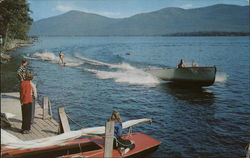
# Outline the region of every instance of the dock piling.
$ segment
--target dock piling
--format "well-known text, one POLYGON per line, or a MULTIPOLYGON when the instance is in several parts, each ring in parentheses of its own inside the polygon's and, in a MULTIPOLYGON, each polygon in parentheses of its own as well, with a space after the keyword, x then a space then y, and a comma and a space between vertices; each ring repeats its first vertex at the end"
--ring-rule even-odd
MULTIPOLYGON (((49 105, 49 100, 47 96, 43 98, 43 117, 44 121, 46 119, 51 119, 51 116, 49 114, 49 106, 51 106, 50 103, 49 105)), ((50 108, 50 113, 53 113, 51 111, 51 107, 50 108)))
POLYGON ((247 151, 246 158, 250 158, 250 144, 249 142, 247 149, 247 151))
POLYGON ((106 121, 105 132, 105 143, 104 154, 104 158, 111 158, 112 156, 113 146, 114 130, 114 121, 108 121, 107 123, 106 121))
POLYGON ((68 119, 65 112, 64 107, 59 107, 58 109, 59 119, 60 129, 60 133, 70 132, 68 131, 70 131, 70 127, 69 124, 68 119))

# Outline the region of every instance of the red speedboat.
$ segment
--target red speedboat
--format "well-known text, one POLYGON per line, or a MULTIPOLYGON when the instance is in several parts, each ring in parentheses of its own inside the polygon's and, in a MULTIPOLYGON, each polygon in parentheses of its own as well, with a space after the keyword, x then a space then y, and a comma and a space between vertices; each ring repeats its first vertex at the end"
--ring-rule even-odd
MULTIPOLYGON (((4 158, 52 158, 57 157, 72 158, 81 157, 98 158, 104 156, 104 137, 96 137, 76 139, 82 136, 97 135, 103 135, 105 132, 105 126, 101 126, 97 127, 86 128, 75 131, 66 132, 62 134, 55 136, 32 140, 27 141, 23 141, 11 134, 2 129, 1 130, 1 157, 4 158)), ((121 155, 117 149, 113 149, 112 157, 141 157, 154 151, 155 151, 160 144, 160 142, 149 136, 145 134, 139 133, 131 133, 123 135, 123 139, 129 139, 135 143, 135 148, 124 155, 121 155)), ((136 120, 130 120, 122 123, 123 129, 127 128, 131 128, 135 125, 140 123, 149 122, 153 121, 150 119, 138 119, 136 120)))
MULTIPOLYGON (((104 137, 94 137, 90 138, 76 139, 67 141, 62 145, 53 145, 45 147, 38 148, 32 149, 14 149, 2 148, 1 153, 2 157, 5 158, 53 158, 57 157, 66 158, 103 158, 104 154, 104 137)), ((118 150, 113 149, 112 157, 139 157, 143 157, 153 152, 157 149, 160 144, 159 141, 145 134, 139 133, 133 133, 129 134, 122 135, 124 139, 129 139, 135 143, 135 149, 131 150, 122 156, 118 150)))

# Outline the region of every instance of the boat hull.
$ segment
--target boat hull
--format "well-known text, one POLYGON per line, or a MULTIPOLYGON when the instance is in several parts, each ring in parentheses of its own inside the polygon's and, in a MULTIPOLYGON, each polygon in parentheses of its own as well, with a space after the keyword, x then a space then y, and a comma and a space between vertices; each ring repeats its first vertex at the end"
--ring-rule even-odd
POLYGON ((180 84, 194 84, 200 86, 209 86, 213 84, 215 80, 216 72, 216 67, 214 66, 212 67, 195 67, 175 68, 170 68, 154 69, 150 69, 148 72, 153 75, 163 80, 170 81, 180 84))
MULTIPOLYGON (((3 149, 1 150, 2 156, 4 158, 34 158, 34 157, 39 158, 45 158, 43 157, 50 158, 58 157, 65 158, 82 157, 97 158, 95 157, 102 158, 104 155, 104 138, 100 137, 95 137, 93 138, 77 139, 69 141, 63 145, 57 145, 45 147, 41 148, 24 150, 10 149, 3 149)), ((127 139, 131 140, 135 142, 135 148, 124 155, 123 157, 130 158, 142 157, 149 154, 153 152, 157 149, 160 144, 160 142, 153 138, 145 134, 139 133, 133 133, 129 135, 123 135, 124 138, 127 139)), ((121 154, 115 149, 113 149, 112 157, 117 157, 121 158, 121 154)))

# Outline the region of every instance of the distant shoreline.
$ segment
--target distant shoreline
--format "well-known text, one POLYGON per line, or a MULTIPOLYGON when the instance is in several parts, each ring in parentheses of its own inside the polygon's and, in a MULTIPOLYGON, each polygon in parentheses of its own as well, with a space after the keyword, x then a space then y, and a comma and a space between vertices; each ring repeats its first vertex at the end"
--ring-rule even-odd
POLYGON ((229 33, 221 32, 218 32, 214 33, 176 33, 172 34, 158 35, 38 35, 34 36, 37 38, 42 37, 150 37, 159 36, 166 37, 177 36, 181 37, 194 36, 200 37, 205 36, 203 37, 212 36, 250 36, 250 31, 249 33, 239 32, 240 33, 235 32, 229 33))
POLYGON ((250 32, 192 32, 188 33, 177 33, 162 35, 165 36, 250 36, 250 32))

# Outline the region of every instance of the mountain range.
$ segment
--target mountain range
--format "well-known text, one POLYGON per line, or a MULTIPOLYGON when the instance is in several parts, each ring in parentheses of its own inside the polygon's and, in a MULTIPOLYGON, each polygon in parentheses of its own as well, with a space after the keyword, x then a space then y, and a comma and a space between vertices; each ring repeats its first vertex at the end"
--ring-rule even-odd
POLYGON ((121 35, 130 36, 140 36, 163 35, 168 35, 182 33, 207 32, 238 32, 249 33, 249 6, 243 6, 219 4, 206 7, 190 9, 174 8, 176 7, 165 8, 157 11, 146 13, 137 14, 127 18, 111 18, 95 14, 72 10, 66 13, 56 16, 43 19, 33 22, 30 29, 29 35, 56 36, 117 36, 121 35))

